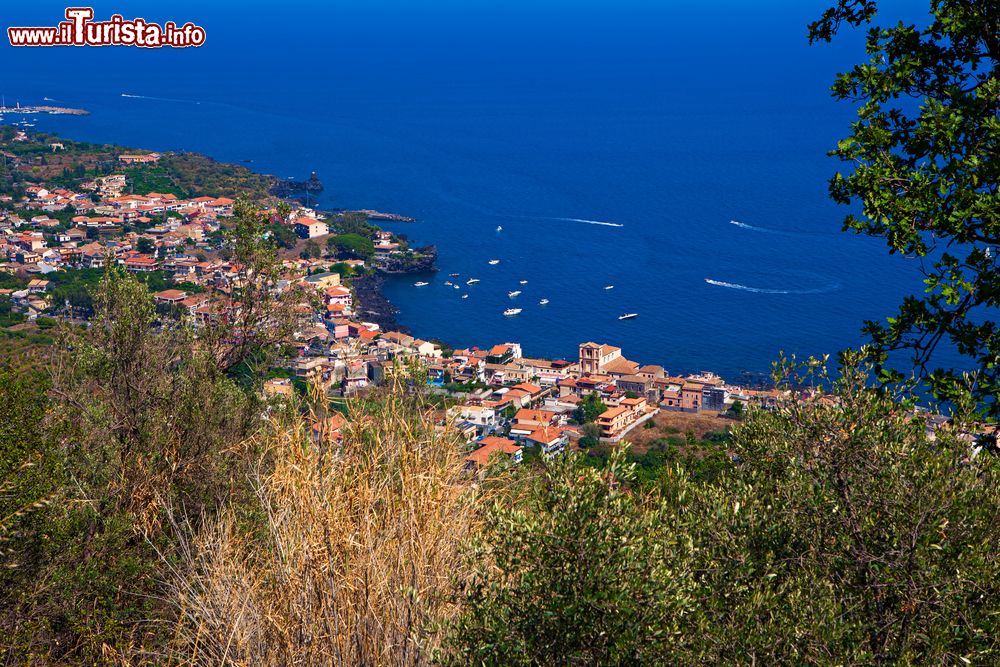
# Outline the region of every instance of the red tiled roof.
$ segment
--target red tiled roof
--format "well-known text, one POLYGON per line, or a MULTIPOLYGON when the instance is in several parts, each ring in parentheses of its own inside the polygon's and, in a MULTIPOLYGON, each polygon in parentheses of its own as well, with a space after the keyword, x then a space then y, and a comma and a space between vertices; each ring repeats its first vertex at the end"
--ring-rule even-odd
POLYGON ((493 454, 501 452, 510 455, 514 454, 522 448, 511 440, 495 436, 488 436, 481 441, 482 446, 477 449, 466 457, 466 460, 474 463, 478 466, 482 466, 486 465, 489 459, 493 454))

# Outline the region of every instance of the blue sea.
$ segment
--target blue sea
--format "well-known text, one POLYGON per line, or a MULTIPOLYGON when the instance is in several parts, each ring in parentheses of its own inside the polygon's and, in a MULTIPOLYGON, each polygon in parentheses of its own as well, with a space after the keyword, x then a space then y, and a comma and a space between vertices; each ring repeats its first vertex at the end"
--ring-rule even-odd
MULTIPOLYGON (((283 177, 318 173, 325 185, 320 207, 375 208, 417 217, 418 223, 389 226, 420 244, 435 243, 441 252, 438 275, 389 279, 386 293, 414 334, 465 346, 519 340, 528 356, 575 357, 579 342, 590 340, 620 345, 627 357, 681 371, 714 370, 736 381, 745 372, 766 372, 781 349, 801 355, 831 353, 859 342, 862 322, 890 315, 904 294, 920 290, 917 261, 887 254, 883 243, 840 231, 846 210, 829 202, 826 182, 839 165, 825 154, 847 132, 854 113, 827 92, 835 74, 864 57, 861 36, 848 34, 834 45, 808 46, 805 28, 830 2, 775 0, 759 2, 512 1, 408 3, 386 0, 266 3, 140 2, 94 3, 99 20, 116 12, 153 21, 193 22, 206 28, 208 42, 199 49, 72 48, 0 49, 4 66, 0 89, 7 102, 40 103, 45 98, 93 112, 84 118, 38 116, 36 129, 56 131, 68 137, 161 150, 193 150, 283 177), (453 271, 461 274, 461 290, 442 285, 453 271), (501 314, 508 306, 524 309, 516 318, 501 314)), ((4 25, 56 25, 66 6, 46 1, 5 7, 4 25)))

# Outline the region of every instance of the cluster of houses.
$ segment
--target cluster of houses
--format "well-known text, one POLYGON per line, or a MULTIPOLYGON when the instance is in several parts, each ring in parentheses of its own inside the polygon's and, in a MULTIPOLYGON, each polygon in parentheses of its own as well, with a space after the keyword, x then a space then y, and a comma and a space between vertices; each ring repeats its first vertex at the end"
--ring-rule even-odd
MULTIPOLYGON (((80 184, 79 191, 33 184, 25 188, 25 196, 15 202, 10 195, 0 196, 0 202, 10 205, 0 212, 0 271, 33 279, 68 269, 100 269, 113 260, 132 273, 162 272, 169 279, 226 292, 230 291, 239 268, 220 260, 205 260, 205 256, 219 248, 217 236, 226 218, 233 216, 234 200, 226 197, 203 197, 182 198, 170 193, 123 194, 129 185, 123 174, 111 174, 80 184)), ((307 227, 306 237, 329 231, 326 224, 310 209, 301 209, 281 222, 297 229, 307 227)), ((18 290, 1 296, 12 296, 16 306, 33 318, 50 306, 37 291, 18 290)), ((294 283, 297 277, 324 271, 334 262, 315 261, 288 261, 289 282, 294 283)), ((326 297, 327 317, 338 319, 351 314, 349 298, 336 290, 326 297)), ((119 156, 124 164, 141 164, 158 161, 158 154, 119 156)), ((160 298, 190 306, 192 300, 205 301, 206 297, 175 297, 160 298)), ((347 291, 337 283, 324 286, 347 291)), ((353 259, 350 264, 364 265, 353 259)))
MULTIPOLYGON (((83 182, 75 189, 38 184, 25 187, 25 195, 15 202, 10 195, 0 196, 0 204, 9 204, 0 211, 0 271, 33 277, 64 269, 104 267, 110 257, 130 272, 143 273, 161 271, 178 281, 226 285, 226 267, 196 258, 220 249, 218 234, 224 223, 234 212, 234 200, 226 197, 179 197, 171 193, 149 192, 145 194, 129 193, 129 179, 123 174, 111 174, 83 182)), ((320 212, 301 206, 283 217, 274 209, 264 212, 271 223, 288 226, 302 239, 312 239, 330 234, 330 227, 320 212)), ((377 229, 371 237, 376 261, 405 251, 392 234, 377 229)), ((327 319, 339 320, 350 315, 350 303, 344 303, 345 296, 334 294, 325 299, 327 319)), ((302 275, 328 270, 335 262, 317 260, 296 266, 286 266, 293 282, 299 269, 302 275)), ((157 153, 119 155, 119 161, 126 166, 155 163, 161 158, 157 153)), ((362 260, 348 260, 348 265, 365 266, 362 260)), ((348 324, 338 323, 342 331, 348 324)))
MULTIPOLYGON (((338 262, 364 269, 364 260, 336 261, 317 258, 283 259, 284 278, 274 289, 300 287, 310 298, 303 302, 299 330, 285 345, 284 375, 265 382, 264 393, 274 396, 292 395, 298 382, 315 385, 330 393, 353 395, 401 374, 453 399, 442 417, 442 425, 462 433, 468 446, 467 465, 470 471, 482 470, 497 457, 519 464, 527 447, 544 456, 554 456, 585 435, 576 417, 581 404, 596 396, 605 407, 587 431, 607 443, 617 442, 662 411, 725 413, 738 403, 773 407, 787 394, 777 391, 755 391, 729 384, 713 373, 672 375, 659 365, 642 364, 625 358, 620 347, 596 342, 582 342, 575 359, 545 359, 525 357, 518 342, 507 342, 484 348, 445 350, 437 343, 396 331, 384 331, 356 310, 354 292, 331 267, 338 262)), ((207 240, 233 212, 233 199, 206 197, 183 199, 167 193, 123 194, 128 184, 123 175, 109 175, 84 184, 83 193, 32 185, 16 208, 38 214, 27 218, 8 212, 0 218, 0 269, 29 278, 26 289, 5 292, 31 318, 60 305, 49 302, 49 273, 72 268, 100 268, 113 260, 132 273, 160 272, 176 286, 154 294, 156 303, 176 310, 198 324, 229 317, 241 308, 231 295, 244 276, 240 266, 228 260, 199 257, 198 249, 211 249, 207 240), (75 213, 68 225, 49 216, 71 206, 75 213), (128 223, 139 223, 139 231, 114 234, 128 223)), ((329 234, 329 227, 317 212, 302 207, 280 220, 276 211, 269 212, 272 222, 293 226, 297 235, 306 239, 329 234)), ((312 436, 322 442, 339 441, 348 422, 336 413, 314 424, 312 436)), ((377 229, 372 237, 376 258, 401 252, 392 234, 377 229)), ((121 157, 123 162, 138 163, 159 159, 154 155, 121 157)))
MULTIPOLYGON (((110 254, 131 271, 148 272, 165 268, 164 258, 183 257, 185 250, 209 249, 206 238, 221 228, 220 219, 232 215, 234 200, 226 198, 202 197, 182 200, 169 193, 151 193, 144 195, 92 196, 63 189, 50 190, 41 186, 28 186, 26 200, 17 203, 19 210, 38 214, 29 216, 6 211, 0 218, 0 269, 13 273, 45 273, 67 268, 101 268, 110 254), (76 214, 67 223, 50 215, 71 207, 76 214), (141 233, 134 231, 116 234, 127 222, 147 226, 141 233), (145 252, 138 252, 143 244, 141 239, 145 239, 145 252)), ((10 196, 1 199, 11 202, 10 196)))
MULTIPOLYGON (((442 422, 462 434, 469 446, 467 463, 470 470, 482 469, 496 454, 520 463, 525 448, 535 448, 543 456, 555 456, 583 435, 583 428, 574 418, 582 402, 590 395, 598 396, 606 408, 594 421, 600 442, 615 443, 663 410, 695 413, 727 411, 735 402, 774 405, 784 395, 779 391, 752 391, 728 383, 711 373, 682 376, 669 375, 661 366, 639 364, 623 357, 618 347, 590 342, 583 343, 575 360, 551 360, 524 357, 519 343, 509 342, 482 349, 474 348, 443 351, 439 344, 396 331, 385 332, 348 316, 300 331, 296 355, 289 363, 290 377, 348 395, 365 389, 403 371, 412 377, 415 367, 430 390, 460 399, 442 415, 442 422)), ((292 379, 278 378, 270 381, 264 391, 272 395, 292 392, 292 379)))
MULTIPOLYGON (((581 436, 581 427, 571 417, 587 395, 597 395, 607 408, 595 421, 601 441, 615 442, 662 410, 723 412, 734 401, 760 400, 714 375, 671 376, 659 365, 641 365, 624 357, 619 347, 588 342, 581 345, 576 360, 551 360, 524 357, 519 343, 509 342, 483 349, 443 350, 439 344, 395 331, 382 331, 378 324, 366 321, 355 309, 354 294, 326 259, 284 259, 285 278, 277 289, 297 284, 315 297, 302 317, 300 330, 287 343, 286 376, 267 381, 264 392, 275 396, 293 392, 296 381, 319 385, 326 391, 350 395, 386 381, 392 375, 417 369, 431 389, 463 398, 444 418, 467 437, 470 468, 480 468, 496 453, 519 463, 524 447, 537 447, 544 456, 553 456, 581 436)), ((85 184, 84 193, 32 186, 18 208, 39 213, 27 220, 8 214, 0 226, 0 268, 32 276, 30 286, 13 297, 33 315, 48 309, 46 274, 68 268, 99 268, 114 260, 133 273, 160 271, 178 286, 155 293, 156 303, 176 309, 197 324, 228 317, 241 306, 230 298, 241 277, 240 266, 221 259, 199 259, 196 252, 233 212, 232 199, 205 197, 182 199, 168 193, 122 194, 128 185, 123 175, 109 175, 85 184), (68 228, 48 215, 70 206, 76 211, 68 228), (113 234, 127 223, 140 223, 141 231, 113 234)), ((272 222, 291 225, 302 239, 329 234, 329 226, 316 212, 301 207, 282 220, 272 211, 272 222)), ((371 239, 378 257, 401 251, 391 233, 377 230, 371 239)), ((340 438, 344 418, 335 415, 316 426, 315 438, 340 438)), ((347 260, 353 266, 364 267, 362 260, 347 260)))

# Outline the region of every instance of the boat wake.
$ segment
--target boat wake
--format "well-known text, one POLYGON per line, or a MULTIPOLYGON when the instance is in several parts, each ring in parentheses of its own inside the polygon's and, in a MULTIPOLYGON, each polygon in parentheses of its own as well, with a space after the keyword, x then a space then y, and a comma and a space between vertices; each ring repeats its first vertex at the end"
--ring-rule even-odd
POLYGON ((762 232, 767 233, 780 233, 773 230, 769 229, 748 224, 735 220, 730 220, 729 223, 738 227, 744 229, 762 232))
POLYGON ((564 217, 549 217, 548 219, 553 220, 577 222, 587 224, 615 227, 624 227, 624 224, 611 222, 594 220, 564 217))
POLYGON ((730 220, 729 224, 733 225, 746 230, 762 233, 791 237, 803 237, 816 236, 816 234, 811 232, 790 231, 775 229, 748 224, 737 220, 730 220))
POLYGON ((176 103, 201 105, 200 101, 158 97, 152 96, 130 94, 122 92, 121 97, 126 98, 168 102, 176 103))
POLYGON ((782 289, 762 288, 705 278, 705 282, 711 285, 732 289, 756 293, 765 294, 801 295, 816 294, 821 294, 835 291, 840 288, 839 283, 834 283, 823 288, 809 289, 782 289))

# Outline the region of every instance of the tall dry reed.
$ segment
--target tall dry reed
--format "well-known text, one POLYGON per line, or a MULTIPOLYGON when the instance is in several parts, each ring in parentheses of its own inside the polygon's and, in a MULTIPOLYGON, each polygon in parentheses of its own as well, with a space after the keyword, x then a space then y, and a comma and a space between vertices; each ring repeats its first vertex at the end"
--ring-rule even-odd
POLYGON ((436 430, 428 415, 403 394, 394 391, 352 408, 341 446, 314 443, 305 420, 294 428, 278 428, 266 438, 265 454, 252 477, 259 506, 248 512, 228 509, 187 541, 174 590, 180 614, 174 662, 182 664, 285 665, 423 665, 438 642, 438 625, 454 612, 450 602, 453 583, 464 576, 459 546, 477 530, 482 499, 463 476, 460 443, 449 433, 436 430))

